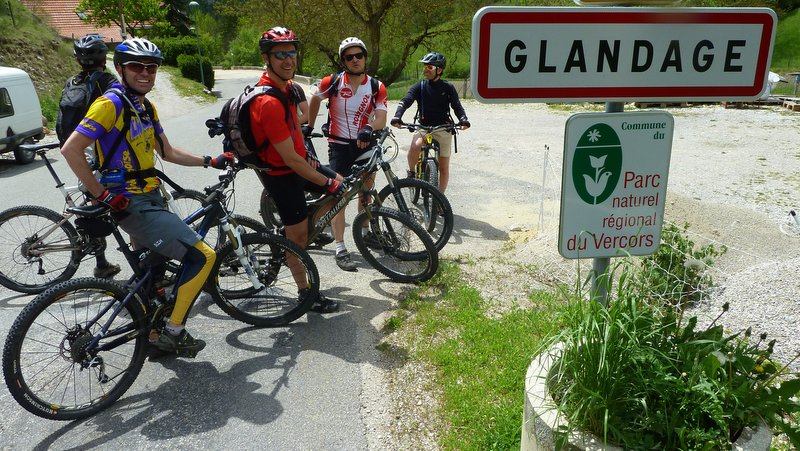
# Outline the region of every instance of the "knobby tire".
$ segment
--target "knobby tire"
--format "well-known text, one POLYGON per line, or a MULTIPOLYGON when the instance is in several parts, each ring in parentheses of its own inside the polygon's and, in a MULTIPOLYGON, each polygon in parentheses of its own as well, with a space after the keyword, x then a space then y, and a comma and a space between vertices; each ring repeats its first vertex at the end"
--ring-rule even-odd
POLYGON ((40 206, 25 205, 8 209, 0 213, 0 284, 14 291, 31 294, 37 294, 49 287, 69 279, 75 274, 83 256, 80 237, 74 226, 59 213, 40 206), (34 244, 44 232, 57 226, 40 244, 34 244), (39 250, 48 252, 39 254, 39 250))
POLYGON ((125 287, 117 282, 96 278, 79 278, 55 285, 39 295, 24 308, 11 326, 3 350, 3 372, 8 389, 16 401, 28 411, 38 416, 53 420, 72 420, 85 418, 104 410, 122 396, 138 376, 146 356, 147 339, 144 309, 137 296, 126 304, 112 323, 108 334, 99 341, 100 346, 108 345, 109 349, 92 354, 84 352, 90 340, 111 315, 111 309, 91 327, 86 325, 109 303, 120 303, 128 293, 125 287))
POLYGON ((408 178, 397 179, 396 186, 404 198, 408 211, 402 210, 395 199, 391 187, 387 185, 378 193, 382 205, 399 210, 411 216, 430 233, 437 250, 441 251, 450 238, 454 229, 454 217, 451 204, 444 194, 435 187, 421 180, 408 178), (415 191, 419 193, 416 201, 413 200, 415 191))
POLYGON ((373 206, 368 210, 360 212, 353 221, 353 235, 356 246, 364 259, 377 270, 395 282, 412 283, 425 281, 433 277, 438 269, 438 254, 433 240, 424 228, 408 215, 390 208, 373 206), (367 232, 372 232, 372 237, 377 238, 377 242, 367 239, 367 232))
POLYGON ((309 310, 319 295, 319 275, 315 264, 308 253, 292 242, 280 236, 260 233, 242 235, 242 243, 249 260, 255 264, 256 273, 260 282, 266 286, 259 291, 255 289, 247 275, 245 269, 235 254, 233 246, 229 243, 219 251, 206 287, 217 305, 228 315, 247 324, 261 327, 286 325, 299 318, 309 310), (309 288, 302 297, 298 294, 298 287, 287 261, 287 255, 295 256, 297 263, 296 271, 304 275, 308 282, 309 288))

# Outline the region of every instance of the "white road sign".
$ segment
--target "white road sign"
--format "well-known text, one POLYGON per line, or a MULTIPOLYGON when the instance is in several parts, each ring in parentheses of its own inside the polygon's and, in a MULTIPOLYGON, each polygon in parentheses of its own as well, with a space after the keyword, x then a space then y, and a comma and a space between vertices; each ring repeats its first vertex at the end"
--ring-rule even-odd
POLYGON ((648 255, 655 252, 660 242, 674 124, 672 116, 663 110, 625 113, 582 113, 573 115, 567 120, 565 136, 559 235, 559 253, 566 258, 595 258, 631 255, 648 255))
POLYGON ((531 101, 549 102, 570 101, 636 101, 659 100, 687 101, 704 100, 755 100, 765 90, 777 20, 775 13, 768 8, 654 8, 486 7, 477 12, 473 19, 471 88, 479 100, 487 102, 531 101))

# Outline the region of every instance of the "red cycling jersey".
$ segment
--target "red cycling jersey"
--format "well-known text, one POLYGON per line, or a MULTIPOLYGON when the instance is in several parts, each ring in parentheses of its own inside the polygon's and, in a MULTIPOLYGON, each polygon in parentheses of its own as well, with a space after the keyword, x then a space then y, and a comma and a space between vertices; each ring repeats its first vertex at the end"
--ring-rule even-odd
MULTIPOLYGON (((292 137, 295 152, 304 159, 306 158, 306 151, 301 131, 298 125, 297 109, 290 107, 290 124, 285 121, 286 111, 281 101, 273 96, 267 95, 261 95, 252 101, 250 108, 251 129, 256 143, 260 143, 269 140, 269 146, 259 152, 259 157, 271 167, 280 169, 273 169, 266 174, 271 175, 283 175, 292 173, 274 147, 274 143, 278 143, 292 137)), ((264 72, 257 85, 262 86, 268 85, 278 88, 277 84, 264 72)), ((289 86, 281 91, 290 99, 289 86)))
MULTIPOLYGON (((373 111, 372 92, 369 75, 367 75, 354 93, 350 85, 348 73, 344 73, 338 80, 337 95, 330 99, 329 112, 331 120, 329 141, 341 141, 334 138, 341 138, 347 140, 353 140, 357 138, 358 130, 368 123, 369 118, 373 111)), ((380 81, 374 110, 388 111, 388 98, 385 85, 380 81)), ((319 86, 319 92, 315 95, 322 98, 330 98, 332 76, 327 76, 322 79, 319 86)))

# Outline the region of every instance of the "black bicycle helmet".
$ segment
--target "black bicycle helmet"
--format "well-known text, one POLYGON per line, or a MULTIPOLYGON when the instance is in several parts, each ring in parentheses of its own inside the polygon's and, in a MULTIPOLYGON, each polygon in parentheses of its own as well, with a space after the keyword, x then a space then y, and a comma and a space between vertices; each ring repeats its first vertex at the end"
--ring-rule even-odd
POLYGON ((446 58, 441 53, 435 52, 430 52, 424 56, 421 60, 419 60, 420 63, 432 65, 439 68, 444 69, 446 65, 446 58))
POLYGON ((259 48, 262 53, 269 53, 275 45, 286 43, 294 45, 296 49, 298 48, 300 41, 292 30, 284 27, 274 27, 263 33, 259 41, 259 48))
POLYGON ((92 67, 104 65, 105 63, 108 47, 103 41, 101 36, 97 34, 90 34, 74 41, 73 53, 80 65, 84 67, 92 67))
POLYGON ((163 57, 161 52, 156 45, 146 39, 140 38, 133 38, 125 40, 116 47, 114 55, 114 65, 123 64, 130 61, 139 61, 144 59, 153 60, 160 65, 163 61, 163 57))

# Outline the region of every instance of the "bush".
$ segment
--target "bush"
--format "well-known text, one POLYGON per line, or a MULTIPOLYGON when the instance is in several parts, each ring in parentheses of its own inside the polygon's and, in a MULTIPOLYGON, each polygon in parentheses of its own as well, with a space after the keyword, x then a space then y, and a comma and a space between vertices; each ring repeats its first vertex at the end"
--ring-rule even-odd
POLYGON ((251 26, 244 26, 239 29, 235 38, 231 40, 229 47, 229 51, 225 58, 226 64, 233 66, 262 66, 263 64, 258 45, 259 37, 264 30, 251 26))
POLYGON ((164 63, 173 66, 179 66, 178 59, 180 55, 196 55, 198 51, 196 38, 192 36, 182 36, 178 37, 162 38, 154 41, 161 51, 164 57, 164 63))
POLYGON ((800 409, 797 399, 800 383, 797 374, 771 361, 775 340, 767 342, 766 333, 751 341, 751 329, 728 335, 716 318, 708 327, 700 328, 696 317, 685 319, 681 308, 658 301, 653 303, 640 296, 630 284, 636 278, 633 265, 623 266, 614 301, 607 308, 596 302, 585 302, 579 292, 572 300, 561 322, 566 327, 542 344, 542 353, 560 343, 562 347, 548 377, 547 386, 558 408, 569 424, 558 431, 562 445, 572 431, 587 431, 610 443, 620 445, 627 449, 728 449, 745 427, 755 427, 762 418, 773 431, 786 433, 794 446, 800 445, 800 429, 794 422, 800 409))
POLYGON ((177 56, 178 67, 183 77, 205 83, 206 88, 212 89, 214 85, 214 71, 211 62, 207 58, 203 58, 202 63, 203 72, 201 78, 199 58, 194 55, 184 55, 177 56))

